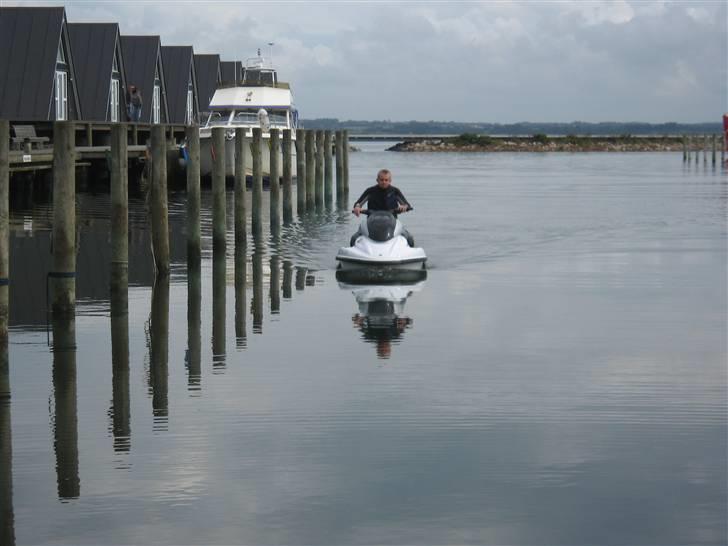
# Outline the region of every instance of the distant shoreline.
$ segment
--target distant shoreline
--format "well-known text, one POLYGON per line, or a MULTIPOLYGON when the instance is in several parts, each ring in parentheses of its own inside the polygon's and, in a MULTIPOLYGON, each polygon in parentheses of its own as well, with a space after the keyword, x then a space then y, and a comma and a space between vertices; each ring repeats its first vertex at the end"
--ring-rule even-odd
MULTIPOLYGON (((399 142, 386 151, 405 152, 674 152, 683 150, 683 138, 678 136, 646 137, 637 137, 628 135, 618 136, 580 136, 576 135, 560 136, 535 135, 531 136, 486 136, 466 134, 455 137, 445 138, 422 139, 399 142)), ((694 139, 693 143, 703 147, 703 138, 694 139)), ((708 149, 712 148, 712 141, 708 140, 708 149)))

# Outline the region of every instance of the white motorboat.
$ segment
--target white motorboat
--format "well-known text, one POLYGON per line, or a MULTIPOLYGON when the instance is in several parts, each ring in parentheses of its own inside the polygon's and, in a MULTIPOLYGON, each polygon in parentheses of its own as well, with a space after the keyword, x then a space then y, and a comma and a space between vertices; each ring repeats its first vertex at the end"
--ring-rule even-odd
POLYGON ((415 246, 412 238, 395 215, 394 211, 372 211, 366 210, 361 213, 365 215, 358 230, 351 239, 350 246, 340 248, 336 257, 338 264, 336 274, 339 281, 358 283, 390 283, 418 281, 426 278, 425 266, 427 258, 423 249, 415 246))
MULTIPOLYGON (((210 103, 209 112, 200 123, 200 161, 201 175, 206 176, 212 174, 213 153, 211 136, 213 127, 225 127, 225 154, 226 176, 234 176, 235 154, 235 130, 241 127, 246 130, 246 137, 252 138, 252 128, 262 128, 262 168, 264 178, 269 176, 270 156, 268 142, 271 128, 292 130, 292 141, 295 142, 295 131, 298 127, 298 113, 293 103, 292 92, 288 83, 278 81, 277 73, 268 60, 261 56, 259 51, 258 56, 247 60, 241 85, 220 87, 216 91, 210 103)), ((245 152, 246 175, 252 175, 252 154, 247 146, 245 152)), ((292 176, 296 175, 296 158, 295 146, 292 146, 292 176)), ((279 177, 282 173, 282 151, 278 153, 279 177)))

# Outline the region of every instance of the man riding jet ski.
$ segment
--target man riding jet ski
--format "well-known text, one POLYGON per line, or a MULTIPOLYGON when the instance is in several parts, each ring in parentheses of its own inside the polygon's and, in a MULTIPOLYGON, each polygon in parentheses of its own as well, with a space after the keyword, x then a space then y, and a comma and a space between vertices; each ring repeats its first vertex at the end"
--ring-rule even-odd
POLYGON ((426 257, 423 249, 414 247, 414 240, 395 215, 413 209, 400 190, 391 185, 391 173, 384 168, 377 174, 377 185, 367 189, 355 204, 352 212, 358 217, 362 213, 369 217, 361 223, 358 231, 352 236, 349 247, 340 248, 336 258, 339 263, 337 270, 337 279, 348 282, 398 282, 406 280, 416 281, 426 277, 425 265, 426 257), (368 210, 362 210, 362 205, 368 202, 368 210))

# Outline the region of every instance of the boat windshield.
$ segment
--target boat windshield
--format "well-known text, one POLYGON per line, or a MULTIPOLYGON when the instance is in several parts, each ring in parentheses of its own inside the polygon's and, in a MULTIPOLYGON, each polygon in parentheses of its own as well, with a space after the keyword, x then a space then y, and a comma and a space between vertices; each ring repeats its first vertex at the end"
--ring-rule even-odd
MULTIPOLYGON (((259 125, 258 110, 247 109, 249 110, 238 111, 233 118, 233 123, 238 124, 242 124, 259 125)), ((288 128, 287 114, 286 110, 267 110, 270 126, 276 128, 288 128)))
POLYGON ((231 112, 230 110, 224 110, 220 111, 215 111, 211 112, 206 124, 206 125, 210 126, 214 126, 227 125, 231 112))

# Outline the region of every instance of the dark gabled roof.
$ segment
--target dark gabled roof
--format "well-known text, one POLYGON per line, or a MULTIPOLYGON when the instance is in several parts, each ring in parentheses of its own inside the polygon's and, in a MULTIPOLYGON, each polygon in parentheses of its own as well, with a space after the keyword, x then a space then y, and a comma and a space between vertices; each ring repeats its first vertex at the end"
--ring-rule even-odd
MULTIPOLYGON (((53 95, 56 61, 65 22, 65 12, 63 7, 1 7, 0 12, 0 83, 0 118, 20 120, 48 120, 51 116, 51 103, 53 95)), ((69 68, 69 117, 77 107, 72 59, 69 54, 67 61, 69 68)))
POLYGON ((220 68, 220 59, 218 54, 194 54, 195 71, 197 80, 198 98, 199 106, 201 111, 208 111, 209 104, 221 79, 220 68))
POLYGON ((194 114, 200 110, 196 107, 197 99, 196 82, 193 59, 194 54, 192 46, 162 46, 161 50, 167 88, 167 100, 169 116, 169 123, 185 124, 188 85, 191 77, 193 89, 193 99, 195 101, 194 114))
MULTIPOLYGON (((161 60, 161 45, 159 36, 126 36, 122 35, 121 39, 123 56, 125 63, 127 86, 135 85, 140 93, 143 103, 141 121, 147 123, 152 122, 152 100, 154 85, 154 78, 157 62, 161 60)), ((160 63, 161 98, 161 120, 164 124, 168 118, 165 75, 162 63, 160 63)))
POLYGON ((221 61, 221 84, 234 85, 241 81, 243 77, 243 67, 241 61, 221 61))
MULTIPOLYGON (((68 25, 77 78, 77 87, 83 113, 83 119, 91 121, 106 121, 108 111, 110 84, 114 58, 119 34, 118 23, 79 23, 68 25)), ((119 67, 119 71, 123 75, 123 67, 119 67)))

